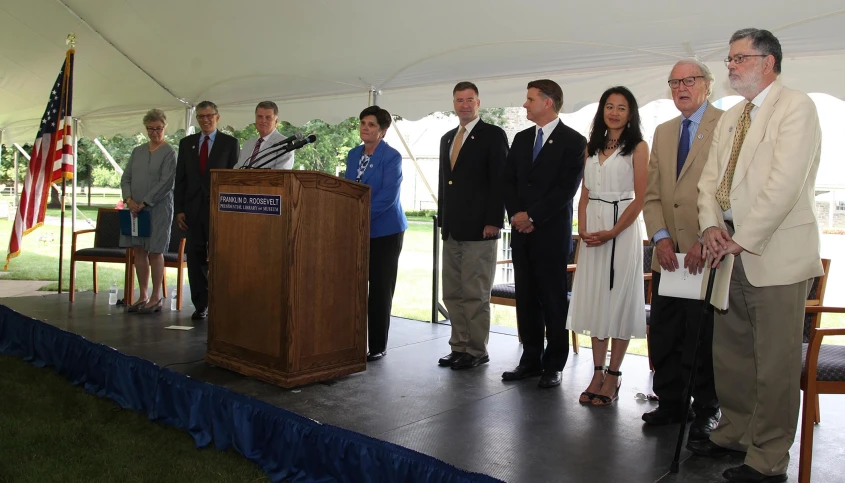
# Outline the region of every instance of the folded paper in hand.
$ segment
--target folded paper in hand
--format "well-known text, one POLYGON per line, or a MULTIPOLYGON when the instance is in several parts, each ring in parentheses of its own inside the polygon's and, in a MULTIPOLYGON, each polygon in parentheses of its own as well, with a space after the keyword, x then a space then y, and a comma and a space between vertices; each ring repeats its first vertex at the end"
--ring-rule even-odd
MULTIPOLYGON (((693 274, 684 268, 684 262, 685 254, 676 254, 680 268, 672 272, 661 270, 658 292, 661 296, 665 296, 699 300, 704 300, 710 271, 710 267, 705 267, 701 274, 693 274)), ((735 255, 727 254, 718 267, 711 296, 711 305, 720 310, 727 310, 730 281, 735 255)))
POLYGON ((120 226, 122 234, 128 236, 149 237, 151 230, 151 219, 149 211, 142 211, 138 213, 138 216, 132 216, 131 210, 120 210, 120 226))

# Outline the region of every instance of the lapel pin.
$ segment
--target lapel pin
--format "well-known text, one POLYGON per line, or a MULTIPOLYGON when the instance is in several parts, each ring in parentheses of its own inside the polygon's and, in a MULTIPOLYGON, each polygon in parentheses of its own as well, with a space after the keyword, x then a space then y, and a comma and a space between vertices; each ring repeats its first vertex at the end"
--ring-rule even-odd
POLYGON ((372 168, 373 166, 373 164, 370 164, 369 167, 372 168))
POLYGON ((548 143, 551 144, 553 143, 553 140, 549 140, 548 143))
POLYGON ((474 140, 474 136, 471 136, 470 139, 474 140))
POLYGON ((192 149, 196 149, 196 146, 192 146, 192 149))
POLYGON ((702 134, 698 134, 697 137, 699 140, 702 139, 703 139, 703 135, 702 134))
POLYGON ((729 133, 733 132, 734 128, 732 125, 731 127, 729 127, 728 131, 729 133))

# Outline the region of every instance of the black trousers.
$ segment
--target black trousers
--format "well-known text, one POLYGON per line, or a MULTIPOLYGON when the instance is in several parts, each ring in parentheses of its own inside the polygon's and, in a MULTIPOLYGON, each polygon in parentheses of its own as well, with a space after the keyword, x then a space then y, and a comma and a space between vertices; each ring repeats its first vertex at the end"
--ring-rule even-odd
MULTIPOLYGON (((693 362, 692 358, 702 314, 702 301, 662 296, 655 289, 652 295, 651 314, 649 329, 649 350, 654 368, 653 391, 659 398, 661 406, 675 406, 679 408, 684 403, 683 396, 693 362)), ((698 349, 696 383, 692 393, 694 399, 693 408, 706 414, 712 413, 719 407, 714 384, 712 348, 713 332, 713 318, 712 313, 701 327, 701 342, 698 349)), ((653 287, 659 287, 661 273, 653 272, 653 287)))
POLYGON ((368 352, 373 353, 382 352, 386 350, 392 305, 398 270, 398 265, 404 237, 404 231, 395 234, 370 239, 369 274, 368 313, 368 352))
MULTIPOLYGON (((566 319, 568 311, 566 268, 567 257, 548 256, 540 240, 526 237, 518 243, 512 245, 518 331, 523 345, 523 352, 519 365, 531 368, 540 368, 544 370, 562 371, 568 358, 569 348, 566 326, 566 319), (544 337, 548 344, 544 349, 544 337)), ((514 233, 513 237, 522 236, 514 233)))
POLYGON ((187 256, 188 276, 190 286, 192 302, 196 310, 200 311, 208 308, 208 267, 209 219, 208 204, 207 202, 194 213, 186 213, 186 222, 188 228, 185 251, 187 256))

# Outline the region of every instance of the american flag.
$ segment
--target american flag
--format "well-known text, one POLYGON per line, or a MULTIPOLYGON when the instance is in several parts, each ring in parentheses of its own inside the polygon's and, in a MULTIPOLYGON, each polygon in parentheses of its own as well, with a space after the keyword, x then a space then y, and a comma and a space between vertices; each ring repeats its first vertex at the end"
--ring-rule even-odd
POLYGON ((72 88, 74 49, 70 49, 50 94, 47 106, 40 122, 40 128, 32 148, 31 157, 20 200, 10 241, 6 264, 4 270, 8 269, 9 260, 20 254, 23 236, 33 231, 43 224, 50 193, 51 184, 63 177, 71 179, 73 175, 74 150, 71 121, 72 111, 72 88))

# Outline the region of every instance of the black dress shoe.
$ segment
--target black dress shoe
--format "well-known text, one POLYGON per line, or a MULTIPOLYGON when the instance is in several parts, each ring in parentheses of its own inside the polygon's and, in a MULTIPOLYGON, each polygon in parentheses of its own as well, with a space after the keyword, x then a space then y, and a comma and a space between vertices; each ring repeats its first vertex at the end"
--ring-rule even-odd
MULTIPOLYGON (((682 420, 680 413, 684 409, 676 405, 660 404, 657 408, 647 412, 642 415, 642 419, 647 425, 656 426, 675 424, 680 424, 682 420)), ((692 421, 696 414, 690 409, 687 415, 686 421, 692 421)))
POLYGON ((382 351, 383 352, 369 353, 367 354, 366 361, 368 362, 372 362, 377 361, 381 359, 386 356, 386 352, 382 351))
POLYGON ((712 458, 718 458, 726 456, 733 456, 744 457, 746 453, 742 451, 734 450, 720 446, 708 439, 701 441, 688 441, 686 447, 694 454, 698 456, 712 458))
POLYGON ((441 366, 451 366, 453 362, 459 358, 464 353, 460 352, 452 351, 451 353, 439 359, 438 364, 441 366))
POLYGON ((723 473, 723 475, 728 481, 738 483, 770 483, 783 482, 787 481, 787 474, 773 475, 765 475, 747 465, 743 464, 743 465, 727 469, 723 473))
POLYGON ((705 413, 699 408, 698 413, 690 427, 688 439, 690 441, 700 441, 709 440, 710 434, 718 425, 721 413, 717 408, 714 413, 712 410, 705 413))
POLYGON ((202 309, 196 309, 191 316, 191 319, 195 320, 199 320, 207 318, 208 314, 208 310, 209 309, 206 308, 202 309))
POLYGON ((511 371, 505 371, 502 375, 502 379, 505 381, 514 381, 532 377, 540 376, 543 371, 538 368, 532 368, 519 365, 511 371))
POLYGON ((475 357, 468 353, 463 353, 460 357, 454 360, 451 366, 451 369, 456 370, 464 369, 473 368, 485 363, 489 362, 489 355, 485 354, 481 356, 475 357))
POLYGON ((545 370, 542 374, 538 383, 539 388, 550 388, 560 386, 562 378, 561 375, 561 371, 545 370))

